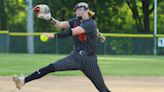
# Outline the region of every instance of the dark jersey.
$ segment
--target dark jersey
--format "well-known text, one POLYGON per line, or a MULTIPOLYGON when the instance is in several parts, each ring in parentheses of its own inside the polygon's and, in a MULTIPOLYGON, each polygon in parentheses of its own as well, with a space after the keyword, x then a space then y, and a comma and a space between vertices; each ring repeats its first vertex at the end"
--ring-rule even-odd
POLYGON ((75 36, 73 36, 73 38, 75 45, 75 50, 77 51, 81 51, 81 50, 86 52, 89 53, 96 53, 96 42, 97 34, 96 36, 97 32, 96 30, 97 28, 95 22, 91 19, 89 19, 81 21, 79 19, 75 18, 72 19, 71 20, 70 18, 69 23, 72 29, 73 28, 79 26, 83 28, 86 32, 86 33, 75 36))

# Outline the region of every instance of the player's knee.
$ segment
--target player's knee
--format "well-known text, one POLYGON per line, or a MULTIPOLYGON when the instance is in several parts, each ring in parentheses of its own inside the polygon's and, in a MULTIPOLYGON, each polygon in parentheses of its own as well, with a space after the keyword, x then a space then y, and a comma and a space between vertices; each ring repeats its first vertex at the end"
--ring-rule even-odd
POLYGON ((48 68, 51 72, 55 72, 56 70, 54 65, 53 64, 49 64, 48 67, 48 68))

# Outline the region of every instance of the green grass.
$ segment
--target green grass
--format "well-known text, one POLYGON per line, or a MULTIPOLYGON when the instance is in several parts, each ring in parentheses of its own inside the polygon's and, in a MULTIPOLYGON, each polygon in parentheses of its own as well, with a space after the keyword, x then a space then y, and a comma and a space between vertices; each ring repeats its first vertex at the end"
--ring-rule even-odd
MULTIPOLYGON (((164 76, 164 57, 162 56, 139 56, 121 55, 115 55, 117 56, 110 55, 102 56, 104 55, 99 55, 98 58, 99 62, 98 62, 103 75, 108 76, 164 76)), ((24 73, 26 75, 31 73, 36 70, 49 64, 50 63, 65 57, 65 55, 61 55, 45 54, 35 54, 31 55, 27 54, 0 54, 0 75, 3 76, 10 76, 16 74, 24 73)), ((50 75, 65 76, 82 76, 83 74, 79 71, 67 71, 63 72, 58 72, 50 74, 50 75)))

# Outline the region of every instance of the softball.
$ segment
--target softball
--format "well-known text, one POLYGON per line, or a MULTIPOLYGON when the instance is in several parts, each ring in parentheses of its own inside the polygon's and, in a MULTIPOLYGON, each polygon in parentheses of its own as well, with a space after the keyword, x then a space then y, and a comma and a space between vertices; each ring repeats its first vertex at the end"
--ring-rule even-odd
POLYGON ((43 35, 40 36, 40 40, 43 42, 44 42, 48 41, 49 37, 48 39, 48 36, 47 36, 43 34, 43 35))

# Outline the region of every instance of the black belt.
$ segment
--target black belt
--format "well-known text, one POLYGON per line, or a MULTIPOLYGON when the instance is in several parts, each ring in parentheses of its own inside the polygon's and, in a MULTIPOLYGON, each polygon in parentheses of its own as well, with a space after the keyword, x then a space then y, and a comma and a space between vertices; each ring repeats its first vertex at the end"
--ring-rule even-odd
POLYGON ((88 52, 81 50, 76 52, 80 55, 86 55, 91 56, 96 54, 92 52, 88 52))

